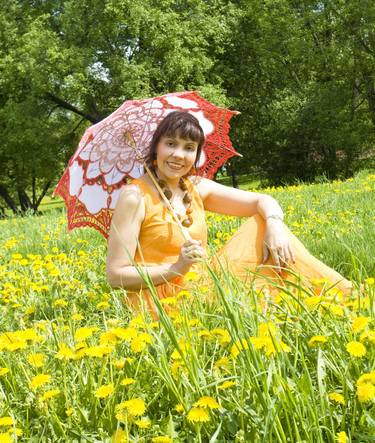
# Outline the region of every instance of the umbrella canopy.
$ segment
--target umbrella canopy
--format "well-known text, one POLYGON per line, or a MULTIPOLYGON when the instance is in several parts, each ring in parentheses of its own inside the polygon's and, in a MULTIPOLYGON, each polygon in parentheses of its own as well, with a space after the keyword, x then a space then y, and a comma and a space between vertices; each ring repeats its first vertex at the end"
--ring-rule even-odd
POLYGON ((211 179, 217 170, 229 158, 234 155, 240 155, 234 150, 228 135, 230 118, 238 112, 218 107, 204 99, 195 91, 173 93, 149 99, 131 100, 125 102, 109 116, 86 130, 78 146, 56 188, 53 194, 59 194, 64 199, 68 213, 68 229, 86 226, 94 227, 107 238, 112 215, 122 188, 131 178, 138 178, 144 174, 144 159, 147 154, 154 131, 166 115, 177 110, 189 112, 197 118, 205 134, 205 141, 196 174, 211 179))

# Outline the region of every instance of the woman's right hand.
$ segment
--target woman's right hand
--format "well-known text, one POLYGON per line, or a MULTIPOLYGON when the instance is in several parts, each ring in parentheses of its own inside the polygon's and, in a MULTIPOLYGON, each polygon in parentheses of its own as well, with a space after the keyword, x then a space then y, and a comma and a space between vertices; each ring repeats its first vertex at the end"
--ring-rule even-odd
POLYGON ((198 240, 188 240, 182 245, 179 257, 175 265, 179 272, 183 274, 189 271, 190 267, 194 264, 207 257, 206 252, 202 245, 202 242, 198 240))

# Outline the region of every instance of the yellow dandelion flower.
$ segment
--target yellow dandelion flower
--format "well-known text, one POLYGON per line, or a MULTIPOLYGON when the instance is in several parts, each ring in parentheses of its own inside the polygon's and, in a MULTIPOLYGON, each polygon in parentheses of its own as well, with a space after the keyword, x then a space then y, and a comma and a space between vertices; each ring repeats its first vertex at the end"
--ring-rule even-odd
POLYGON ((211 334, 210 331, 209 331, 205 329, 206 330, 202 330, 198 332, 198 337, 201 338, 207 338, 207 339, 211 338, 211 334))
POLYGON ((95 397, 100 398, 105 398, 113 394, 114 390, 114 386, 111 382, 110 384, 104 385, 103 385, 96 390, 95 393, 95 397))
POLYGON ((118 359, 113 362, 114 367, 118 369, 123 369, 125 365, 125 360, 118 359))
POLYGON ((260 324, 258 330, 259 328, 258 335, 261 337, 272 337, 276 336, 277 332, 277 329, 275 324, 271 322, 266 322, 268 323, 262 323, 260 324))
POLYGON ((185 274, 184 279, 186 281, 195 281, 199 279, 198 274, 194 271, 189 271, 189 272, 185 274))
POLYGON ((370 286, 375 285, 375 278, 369 277, 371 278, 366 278, 365 281, 366 284, 370 286))
POLYGON ((151 425, 151 421, 147 418, 142 418, 136 421, 135 420, 135 424, 141 429, 148 429, 151 425))
POLYGON ((42 401, 46 401, 60 394, 61 391, 58 389, 52 389, 54 390, 49 390, 44 393, 41 398, 42 401))
POLYGON ((230 381, 226 381, 222 383, 222 384, 218 386, 218 389, 225 390, 230 388, 236 385, 236 382, 232 381, 228 380, 230 381))
POLYGON ((179 299, 183 298, 188 299, 192 298, 192 294, 188 291, 186 290, 182 290, 178 292, 175 297, 178 299, 179 299))
POLYGON ((172 443, 172 439, 170 437, 166 436, 159 436, 151 439, 151 442, 154 443, 172 443))
POLYGON ((45 363, 46 357, 44 354, 36 353, 37 354, 32 354, 28 355, 27 360, 30 365, 34 367, 38 368, 42 367, 45 363))
POLYGON ((231 351, 230 351, 233 358, 236 358, 243 350, 247 350, 249 346, 248 347, 248 343, 246 339, 242 339, 235 342, 235 344, 231 347, 231 351))
POLYGON ((124 378, 121 382, 120 384, 123 386, 127 386, 132 384, 136 381, 132 378, 124 378))
POLYGON ((119 412, 126 410, 127 413, 132 416, 139 416, 143 415, 146 410, 146 408, 144 400, 140 398, 133 398, 135 399, 128 400, 121 403, 116 406, 116 410, 121 411, 119 412))
POLYGON ((112 443, 126 443, 128 442, 127 435, 126 431, 120 428, 116 430, 111 439, 112 443))
POLYGON ((74 337, 76 341, 83 341, 92 336, 94 332, 98 331, 99 328, 95 327, 82 327, 78 329, 77 329, 74 337))
POLYGON ((345 313, 343 307, 330 303, 328 307, 330 312, 335 315, 338 316, 344 316, 345 313))
POLYGON ((218 402, 212 397, 208 396, 203 396, 193 405, 196 407, 200 407, 212 409, 216 409, 220 408, 220 406, 218 402))
POLYGON ((360 341, 367 341, 370 343, 375 344, 375 331, 364 331, 360 336, 360 341))
POLYGON ((349 441, 346 433, 344 432, 346 431, 343 431, 336 434, 336 439, 337 443, 347 443, 349 441))
POLYGON ((366 326, 370 323, 371 319, 370 317, 361 316, 356 318, 355 318, 352 323, 352 330, 354 333, 359 332, 366 328, 366 326))
POLYGON ((117 344, 118 340, 117 336, 110 330, 101 334, 99 340, 101 345, 102 344, 113 344, 113 345, 117 344))
POLYGON ((182 361, 176 360, 177 361, 173 361, 173 362, 171 365, 171 372, 174 378, 177 379, 177 376, 181 368, 182 371, 185 367, 184 363, 182 361))
POLYGON ((326 337, 321 335, 319 335, 311 337, 308 343, 309 346, 312 347, 318 344, 323 344, 327 342, 327 338, 326 337))
POLYGON ((161 303, 165 305, 172 305, 172 306, 177 304, 177 298, 172 296, 168 297, 166 297, 160 300, 161 303))
POLYGON ((32 389, 36 389, 50 382, 51 378, 51 376, 47 374, 40 374, 35 376, 31 379, 30 386, 32 389))
POLYGON ((69 409, 68 407, 65 411, 66 414, 69 418, 74 412, 74 410, 71 406, 69 409))
POLYGON ((181 413, 183 413, 185 410, 182 404, 180 403, 176 405, 175 408, 176 412, 181 413))
POLYGON ((110 306, 110 305, 107 301, 103 301, 98 303, 97 302, 96 309, 101 310, 105 310, 109 308, 110 306))
POLYGON ((278 352, 284 352, 288 353, 291 352, 291 348, 285 343, 281 340, 277 341, 277 340, 271 338, 267 338, 266 340, 265 347, 265 352, 267 356, 271 356, 276 354, 278 352))
POLYGON ((0 443, 12 443, 13 440, 11 436, 8 432, 4 432, 6 433, 0 433, 0 443))
POLYGON ((102 358, 106 355, 111 353, 114 349, 112 346, 100 345, 96 346, 94 346, 84 349, 84 355, 91 357, 102 358))
POLYGON ((60 298, 60 299, 55 300, 53 304, 54 307, 66 307, 68 304, 69 303, 65 300, 60 298))
POLYGON ((371 371, 373 372, 362 374, 357 381, 357 387, 359 384, 366 383, 371 383, 375 385, 375 371, 371 371))
POLYGON ((320 296, 309 296, 311 297, 306 297, 304 300, 304 302, 309 309, 313 309, 319 305, 322 301, 322 297, 320 296))
POLYGON ((361 343, 356 341, 352 341, 347 344, 346 349, 348 353, 355 357, 362 357, 366 354, 366 350, 365 346, 361 343))
POLYGON ((74 351, 67 346, 66 344, 62 343, 60 344, 59 345, 59 349, 55 356, 55 358, 62 360, 69 360, 74 359, 76 355, 74 351))
POLYGON ((14 432, 15 433, 17 437, 19 437, 23 435, 23 430, 20 428, 16 428, 18 427, 14 428, 13 427, 12 432, 14 432))
POLYGON ((178 350, 174 350, 171 355, 171 359, 174 360, 181 360, 182 358, 182 356, 178 350))
POLYGON ((329 399, 343 405, 345 405, 345 400, 342 394, 335 392, 333 392, 328 395, 328 397, 329 399))
POLYGON ((14 425, 14 421, 12 417, 8 416, 5 416, 0 418, 0 426, 12 426, 14 425))
POLYGON ((143 328, 146 326, 146 322, 144 316, 141 314, 133 318, 129 323, 130 326, 133 327, 139 328, 143 328))
POLYGON ((359 401, 364 403, 375 399, 375 385, 374 385, 370 383, 362 383, 357 385, 357 396, 359 401))
POLYGON ((8 368, 4 367, 0 367, 0 376, 3 376, 10 372, 10 370, 8 368))
POLYGON ((225 356, 216 361, 214 366, 218 369, 223 369, 221 368, 228 369, 230 365, 230 361, 229 357, 225 356))
POLYGON ((80 321, 84 319, 84 316, 82 314, 76 313, 71 316, 71 317, 73 321, 80 321))
POLYGON ((212 330, 211 333, 220 337, 219 343, 222 345, 224 345, 228 343, 230 343, 231 339, 229 332, 225 329, 220 328, 216 328, 212 330))
POLYGON ((250 341, 252 345, 253 345, 255 349, 259 350, 266 346, 268 346, 267 345, 269 341, 269 337, 250 337, 250 341))
POLYGON ((197 407, 193 407, 189 412, 187 416, 188 420, 192 422, 208 422, 210 419, 209 414, 206 408, 197 407))
POLYGON ((142 333, 135 337, 132 341, 130 346, 133 353, 140 353, 146 349, 148 344, 152 343, 152 338, 150 334, 146 333, 142 333))
POLYGON ((126 341, 130 342, 132 340, 136 337, 138 333, 136 328, 124 328, 118 327, 113 329, 112 328, 111 332, 116 335, 118 339, 122 341, 126 341))

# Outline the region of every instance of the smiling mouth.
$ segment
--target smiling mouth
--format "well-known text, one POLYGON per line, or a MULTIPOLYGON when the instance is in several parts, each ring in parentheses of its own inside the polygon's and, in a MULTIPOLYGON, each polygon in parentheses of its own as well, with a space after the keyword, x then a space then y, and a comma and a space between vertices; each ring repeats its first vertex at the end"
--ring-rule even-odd
POLYGON ((180 164, 175 163, 167 162, 167 164, 171 169, 178 170, 182 169, 185 166, 180 164))

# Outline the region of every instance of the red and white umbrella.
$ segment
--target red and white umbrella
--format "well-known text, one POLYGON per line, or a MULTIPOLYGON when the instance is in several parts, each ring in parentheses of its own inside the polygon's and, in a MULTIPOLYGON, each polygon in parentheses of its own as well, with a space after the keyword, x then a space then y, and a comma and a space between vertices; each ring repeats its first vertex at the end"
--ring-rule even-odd
POLYGON ((53 194, 59 194, 65 201, 68 213, 68 229, 86 226, 94 227, 107 238, 112 215, 122 188, 131 178, 138 178, 144 174, 144 159, 147 154, 154 131, 166 115, 176 110, 189 112, 197 118, 204 132, 206 138, 196 173, 207 178, 212 178, 217 169, 234 155, 240 155, 234 149, 228 136, 230 118, 239 112, 218 107, 204 99, 195 91, 167 94, 163 96, 147 99, 125 101, 119 108, 106 118, 86 130, 78 146, 56 188, 53 194))

